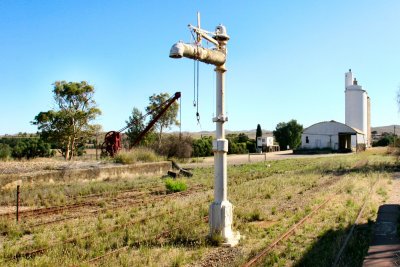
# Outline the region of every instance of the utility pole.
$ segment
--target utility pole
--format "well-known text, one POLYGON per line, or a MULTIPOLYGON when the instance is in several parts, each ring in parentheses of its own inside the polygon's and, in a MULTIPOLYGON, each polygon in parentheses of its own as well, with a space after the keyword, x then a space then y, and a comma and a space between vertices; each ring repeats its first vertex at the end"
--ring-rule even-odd
POLYGON ((221 235, 224 241, 222 245, 229 246, 233 246, 237 245, 240 238, 240 233, 232 231, 233 213, 233 205, 228 201, 227 192, 227 162, 228 142, 225 138, 224 124, 228 119, 225 113, 225 105, 224 101, 225 91, 225 73, 227 70, 225 65, 227 52, 226 46, 229 39, 224 25, 218 25, 213 33, 200 28, 200 16, 198 12, 198 26, 196 27, 189 24, 188 26, 197 36, 196 44, 188 44, 181 42, 174 44, 170 51, 170 58, 180 58, 184 57, 215 65, 216 79, 216 117, 212 119, 216 124, 216 140, 213 140, 214 164, 214 201, 209 208, 209 216, 210 236, 221 235), (203 38, 215 45, 216 49, 209 49, 201 47, 201 39, 203 38))

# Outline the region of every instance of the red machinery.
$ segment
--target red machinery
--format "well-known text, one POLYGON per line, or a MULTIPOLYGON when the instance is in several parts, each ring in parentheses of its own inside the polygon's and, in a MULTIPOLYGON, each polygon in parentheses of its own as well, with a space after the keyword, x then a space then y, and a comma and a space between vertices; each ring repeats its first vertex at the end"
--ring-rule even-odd
MULTIPOLYGON (((127 129, 135 125, 136 122, 134 122, 117 131, 111 131, 106 133, 104 141, 102 145, 102 153, 113 157, 122 149, 122 143, 121 145, 122 137, 121 133, 127 129)), ((175 101, 181 97, 181 93, 177 91, 174 95, 154 109, 150 111, 139 119, 142 120, 146 117, 151 114, 157 114, 149 123, 145 129, 140 133, 134 142, 133 146, 137 145, 148 132, 173 103, 175 101)))

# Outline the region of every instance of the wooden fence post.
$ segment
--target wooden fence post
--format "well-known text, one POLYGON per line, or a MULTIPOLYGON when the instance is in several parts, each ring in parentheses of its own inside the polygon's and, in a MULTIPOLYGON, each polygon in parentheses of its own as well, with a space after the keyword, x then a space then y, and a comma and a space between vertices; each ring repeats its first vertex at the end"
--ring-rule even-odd
POLYGON ((19 200, 20 190, 20 185, 17 185, 16 200, 16 221, 18 224, 19 218, 19 204, 20 198, 19 200))

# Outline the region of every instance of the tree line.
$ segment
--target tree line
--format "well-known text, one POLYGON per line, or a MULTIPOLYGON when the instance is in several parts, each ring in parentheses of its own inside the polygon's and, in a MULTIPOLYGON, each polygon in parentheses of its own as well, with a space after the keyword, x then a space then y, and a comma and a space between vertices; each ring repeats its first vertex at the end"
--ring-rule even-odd
POLYGON ((50 157, 54 155, 54 153, 51 149, 51 145, 38 137, 28 138, 20 137, 22 138, 0 138, 0 160, 6 160, 11 158, 20 159, 24 158, 29 159, 39 157, 50 157))
MULTIPOLYGON (((0 138, 0 159, 15 158, 19 159, 23 158, 48 157, 53 156, 56 150, 67 160, 71 160, 84 153, 85 145, 93 142, 94 136, 102 131, 101 126, 93 123, 102 111, 97 107, 94 97, 95 90, 93 86, 84 81, 76 82, 56 81, 53 85, 53 96, 55 108, 47 111, 38 112, 31 123, 37 126, 38 132, 36 138, 0 138)), ((154 126, 139 143, 140 146, 150 147, 160 154, 169 157, 178 157, 187 158, 191 156, 202 157, 213 155, 212 146, 213 137, 207 136, 196 139, 187 136, 164 134, 166 130, 180 123, 177 119, 179 104, 175 101, 154 126)), ((293 120, 287 123, 279 123, 273 133, 282 150, 287 147, 294 148, 300 144, 302 127, 293 120)), ((125 145, 130 150, 139 134, 143 131, 147 124, 144 115, 138 108, 134 107, 130 116, 125 122, 128 127, 126 134, 127 138, 125 145)), ((237 134, 227 134, 229 154, 239 154, 256 152, 256 139, 251 139, 244 133, 237 134)), ((149 103, 145 109, 147 114, 151 114, 148 119, 150 121, 158 114, 150 113, 171 97, 167 92, 149 96, 149 103)), ((262 136, 261 126, 257 124, 256 137, 262 136)))

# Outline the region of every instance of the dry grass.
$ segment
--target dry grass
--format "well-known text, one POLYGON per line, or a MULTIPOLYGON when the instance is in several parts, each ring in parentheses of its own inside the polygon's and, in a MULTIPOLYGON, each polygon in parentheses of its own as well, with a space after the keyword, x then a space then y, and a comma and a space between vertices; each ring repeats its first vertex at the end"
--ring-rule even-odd
MULTIPOLYGON (((368 227, 368 222, 375 219, 377 208, 389 191, 391 175, 398 168, 394 158, 375 150, 349 156, 331 158, 295 159, 244 165, 229 168, 229 199, 234 205, 234 228, 247 238, 241 240, 238 248, 223 253, 219 260, 226 260, 225 265, 237 266, 259 251, 332 194, 337 194, 330 203, 312 218, 291 237, 277 247, 266 259, 265 265, 290 265, 323 266, 334 258, 347 231, 367 195, 370 199, 363 217, 363 223, 368 227), (368 195, 371 186, 379 178, 372 195, 368 195)), ((204 168, 200 170, 194 170, 194 176, 186 181, 189 189, 197 184, 203 184, 207 190, 185 197, 164 200, 154 205, 111 209, 99 215, 79 218, 63 223, 35 228, 29 233, 24 224, 17 225, 8 221, 0 222, 0 226, 7 232, 0 239, 0 265, 9 266, 25 265, 34 266, 87 266, 89 260, 119 248, 126 248, 118 253, 108 255, 97 263, 103 266, 182 266, 186 264, 209 264, 215 261, 215 255, 219 250, 207 241, 208 226, 204 219, 208 212, 208 206, 212 201, 213 169, 204 168), (46 253, 30 258, 12 258, 16 253, 41 247, 50 246, 46 253), (72 237, 76 239, 72 242, 67 244, 60 243, 72 237), (150 218, 140 223, 133 223, 144 218, 150 218), (79 238, 86 234, 91 234, 86 238, 79 238), (149 219, 158 214, 164 215, 149 219)), ((163 186, 163 181, 159 177, 147 178, 150 183, 146 185, 145 180, 126 180, 120 183, 108 181, 104 181, 86 185, 57 185, 37 187, 26 201, 34 203, 37 195, 48 196, 49 192, 59 192, 59 195, 53 198, 53 202, 67 192, 77 195, 83 192, 95 192, 136 187, 144 191, 155 186, 163 186)), ((352 242, 345 255, 344 261, 352 261, 352 265, 359 265, 359 261, 367 243, 367 232, 357 231, 357 239, 365 242, 352 242)))
POLYGON ((139 162, 153 162, 160 161, 161 159, 154 151, 148 148, 135 148, 129 151, 122 151, 117 154, 114 159, 116 163, 129 164, 131 164, 139 162))

